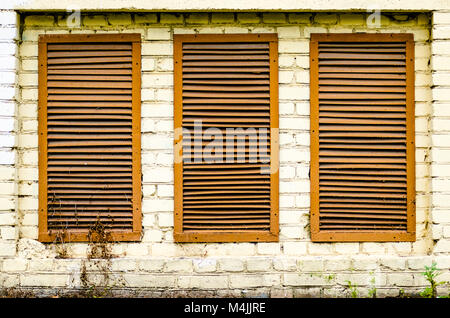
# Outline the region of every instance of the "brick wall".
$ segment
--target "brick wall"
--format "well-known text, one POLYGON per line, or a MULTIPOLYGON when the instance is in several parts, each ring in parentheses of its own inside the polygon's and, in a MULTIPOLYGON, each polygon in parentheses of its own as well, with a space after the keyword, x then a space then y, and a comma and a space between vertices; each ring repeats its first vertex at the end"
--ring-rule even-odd
MULTIPOLYGON (((125 13, 83 15, 79 26, 67 25, 66 16, 36 14, 24 16, 19 51, 19 66, 10 71, 17 74, 20 93, 18 108, 14 115, 14 97, 10 97, 11 113, 0 115, 8 124, 0 126, 0 133, 7 138, 17 138, 17 158, 2 164, 0 178, 17 188, 17 210, 14 205, 0 214, 1 241, 0 256, 4 255, 0 275, 0 286, 43 287, 81 287, 80 277, 89 248, 85 243, 64 244, 70 259, 58 259, 58 245, 37 243, 38 218, 37 121, 37 34, 72 33, 138 32, 142 34, 142 113, 143 237, 140 243, 111 244, 113 259, 107 263, 109 272, 126 282, 124 288, 142 288, 156 294, 171 291, 207 290, 218 295, 241 295, 245 289, 252 295, 283 296, 345 296, 347 281, 357 284, 362 296, 375 286, 381 295, 397 295, 399 288, 416 291, 427 285, 420 272, 435 259, 441 269, 450 268, 450 224, 448 209, 449 188, 445 184, 450 175, 450 144, 447 137, 450 118, 446 105, 449 94, 448 43, 449 13, 439 12, 434 16, 432 45, 430 35, 431 22, 429 13, 382 14, 379 26, 367 25, 365 13, 186 13, 182 14, 160 13, 137 14, 125 13), (409 32, 414 34, 416 58, 416 139, 417 241, 392 243, 311 243, 309 236, 309 34, 327 32, 409 32), (179 33, 278 33, 279 39, 280 169, 280 243, 216 243, 174 244, 173 239, 173 81, 172 36, 179 33), (2 132, 17 119, 17 133, 2 132), (13 165, 17 159, 17 178, 13 165), (16 254, 16 231, 19 236, 16 254), (429 65, 431 55, 434 63, 429 65)), ((15 191, 1 188, 6 193, 0 199, 15 202, 15 191)), ((15 42, 8 40, 11 56, 15 53, 15 42)), ((100 270, 92 265, 87 271, 94 276, 100 270)), ((2 89, 13 87, 14 79, 9 85, 1 84, 2 89)), ((12 144, 2 152, 12 153, 12 144)))

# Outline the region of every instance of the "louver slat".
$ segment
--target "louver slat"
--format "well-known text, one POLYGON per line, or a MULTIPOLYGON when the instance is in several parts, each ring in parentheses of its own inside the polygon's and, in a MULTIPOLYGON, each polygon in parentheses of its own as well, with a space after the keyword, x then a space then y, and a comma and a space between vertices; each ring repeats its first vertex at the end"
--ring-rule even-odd
POLYGON ((278 237, 278 210, 277 133, 278 123, 277 88, 277 36, 272 34, 262 35, 174 35, 175 85, 175 128, 181 133, 175 139, 175 146, 180 152, 175 154, 175 241, 183 242, 276 241, 278 237), (227 144, 232 146, 232 152, 226 149, 227 144))
POLYGON ((327 34, 312 34, 311 39, 311 218, 311 237, 313 241, 415 241, 414 138, 414 42, 411 34, 367 34, 363 35, 327 34))
POLYGON ((39 72, 40 190, 39 203, 40 207, 39 236, 41 241, 50 242, 63 235, 66 241, 89 241, 89 231, 100 222, 111 235, 111 239, 121 241, 135 241, 140 239, 141 228, 140 143, 140 34, 124 35, 57 35, 41 36, 39 41, 39 72))

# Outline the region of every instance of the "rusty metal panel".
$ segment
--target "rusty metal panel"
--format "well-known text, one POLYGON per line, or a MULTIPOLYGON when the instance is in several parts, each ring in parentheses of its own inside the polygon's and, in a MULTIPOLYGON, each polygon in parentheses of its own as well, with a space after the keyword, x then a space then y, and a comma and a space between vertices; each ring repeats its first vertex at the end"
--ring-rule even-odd
POLYGON ((277 35, 238 35, 174 35, 175 131, 175 240, 180 242, 271 241, 278 239, 278 140, 277 61, 277 35), (268 150, 261 154, 261 148, 268 150))
POLYGON ((312 34, 311 39, 311 232, 312 241, 415 241, 414 140, 414 82, 413 35, 407 34, 312 34))
POLYGON ((87 241, 90 229, 100 222, 110 234, 113 240, 140 240, 141 224, 140 120, 140 36, 136 34, 124 35, 47 35, 39 37, 39 148, 40 189, 39 198, 39 237, 41 241, 52 241, 63 232, 66 241, 87 241))

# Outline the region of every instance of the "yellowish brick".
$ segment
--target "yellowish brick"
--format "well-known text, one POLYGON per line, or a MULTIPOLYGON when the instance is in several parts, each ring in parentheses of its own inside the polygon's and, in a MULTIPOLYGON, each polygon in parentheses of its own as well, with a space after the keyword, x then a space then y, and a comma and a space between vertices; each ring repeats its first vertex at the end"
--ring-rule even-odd
POLYGON ((53 26, 55 22, 55 18, 51 15, 29 15, 31 16, 26 16, 24 20, 24 24, 27 26, 53 26))
POLYGON ((135 23, 140 24, 144 24, 157 23, 157 14, 155 13, 149 13, 145 14, 135 14, 134 19, 135 19, 135 23))
POLYGON ((187 15, 186 19, 186 23, 189 24, 205 24, 209 23, 209 14, 207 13, 191 13, 187 15))
POLYGON ((291 23, 305 24, 309 24, 311 21, 312 14, 310 13, 289 13, 288 16, 288 21, 291 23))
POLYGON ((211 22, 213 23, 217 23, 221 24, 222 23, 232 23, 236 20, 235 19, 234 13, 212 13, 211 18, 211 22))
POLYGON ((258 23, 262 20, 261 19, 260 16, 256 13, 237 13, 237 19, 239 23, 247 24, 258 23))
POLYGON ((180 24, 184 22, 184 19, 183 14, 179 13, 170 14, 168 13, 161 13, 160 18, 160 23, 165 24, 180 24))
POLYGON ((263 13, 263 22, 266 23, 274 23, 278 24, 285 23, 286 21, 286 14, 282 13, 263 13))
POLYGON ((314 21, 315 23, 324 24, 336 24, 337 22, 337 18, 338 18, 337 14, 331 13, 317 13, 314 17, 314 21))
POLYGON ((107 17, 109 24, 114 25, 130 25, 132 22, 131 15, 128 13, 115 13, 113 14, 109 14, 107 17))
POLYGON ((365 23, 365 16, 361 14, 344 14, 340 15, 340 24, 343 25, 364 25, 365 23))
POLYGON ((82 18, 83 24, 86 26, 107 26, 108 24, 108 23, 105 16, 103 15, 87 15, 83 17, 82 18))

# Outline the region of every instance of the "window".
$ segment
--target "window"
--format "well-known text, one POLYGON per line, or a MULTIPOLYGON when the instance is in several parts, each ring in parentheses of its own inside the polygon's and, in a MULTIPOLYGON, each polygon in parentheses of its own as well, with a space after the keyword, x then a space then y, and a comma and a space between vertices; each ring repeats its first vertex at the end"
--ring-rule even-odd
POLYGON ((273 34, 212 34, 208 35, 174 35, 175 162, 174 166, 175 184, 175 222, 174 237, 177 242, 227 242, 250 241, 278 241, 278 75, 277 36, 273 34))
POLYGON ((39 129, 39 241, 52 242, 62 235, 66 241, 87 241, 91 230, 99 226, 109 232, 112 240, 127 241, 141 240, 141 179, 140 156, 140 57, 141 47, 139 34, 99 34, 95 35, 40 35, 39 40, 39 129))
POLYGON ((310 72, 311 80, 311 237, 313 241, 415 241, 415 165, 414 126, 414 42, 412 34, 311 34, 310 72))

